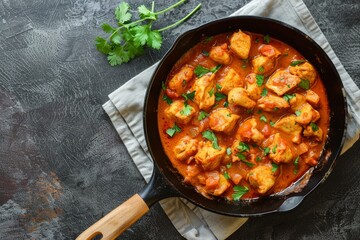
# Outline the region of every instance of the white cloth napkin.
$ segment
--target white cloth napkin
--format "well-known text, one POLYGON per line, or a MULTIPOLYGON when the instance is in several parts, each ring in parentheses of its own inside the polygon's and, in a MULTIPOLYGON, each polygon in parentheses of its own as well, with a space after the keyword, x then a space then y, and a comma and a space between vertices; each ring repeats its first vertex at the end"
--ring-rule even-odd
MULTIPOLYGON (((342 65, 304 3, 298 0, 254 0, 231 15, 254 15, 267 17, 282 21, 295 27, 312 37, 325 51, 332 60, 337 69, 344 84, 349 108, 348 117, 348 124, 346 140, 342 153, 348 149, 358 140, 360 131, 360 91, 342 65)), ((139 74, 109 95, 110 100, 103 105, 104 110, 106 111, 136 165, 146 181, 149 181, 152 172, 153 164, 146 145, 143 130, 142 118, 143 104, 146 90, 151 76, 157 65, 157 63, 139 74)), ((174 198, 171 198, 160 201, 160 203, 167 215, 181 235, 187 239, 225 239, 246 222, 247 218, 240 218, 224 216, 210 212, 195 206, 184 199, 174 198)))

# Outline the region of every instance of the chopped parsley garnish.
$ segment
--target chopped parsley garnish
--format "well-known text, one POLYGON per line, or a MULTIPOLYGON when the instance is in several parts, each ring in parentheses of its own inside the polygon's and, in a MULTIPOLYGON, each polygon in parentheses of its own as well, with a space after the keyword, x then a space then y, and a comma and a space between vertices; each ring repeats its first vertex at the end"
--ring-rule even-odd
POLYGON ((165 94, 164 95, 162 99, 168 103, 166 104, 171 104, 172 103, 172 99, 170 98, 165 94))
POLYGON ((216 89, 219 90, 221 90, 222 86, 221 85, 217 83, 216 85, 216 89))
POLYGON ((241 141, 237 147, 238 150, 239 148, 240 152, 242 152, 249 151, 250 149, 249 145, 246 143, 242 142, 241 141))
POLYGON ((224 175, 225 179, 230 179, 230 178, 229 174, 225 171, 223 175, 224 175))
POLYGON ((274 109, 275 112, 279 110, 278 106, 277 108, 276 106, 274 109))
POLYGON ((165 92, 166 89, 166 86, 164 82, 162 82, 162 88, 165 92))
POLYGON ((234 193, 232 195, 234 201, 239 201, 243 195, 247 193, 249 191, 248 187, 244 186, 237 185, 233 187, 234 193))
POLYGON ((232 162, 231 162, 227 164, 226 163, 226 168, 228 168, 228 169, 232 166, 232 162))
POLYGON ((222 65, 220 64, 211 69, 208 69, 200 65, 197 66, 194 71, 195 75, 199 78, 206 74, 210 72, 215 73, 220 69, 222 65))
POLYGON ((305 90, 311 89, 310 88, 310 81, 306 79, 301 79, 301 81, 298 85, 299 87, 305 90))
POLYGON ((256 159, 257 162, 261 161, 263 159, 259 156, 257 156, 256 159))
POLYGON ((228 101, 225 101, 223 105, 224 107, 228 107, 229 104, 228 101))
POLYGON ((213 88, 208 92, 210 97, 212 97, 212 96, 214 93, 214 89, 213 88))
POLYGON ((182 81, 182 86, 186 86, 187 82, 185 79, 182 81))
POLYGON ((193 100, 195 96, 195 92, 197 91, 194 91, 189 93, 183 94, 181 95, 184 97, 185 101, 189 100, 193 101, 193 100))
POLYGON ((246 68, 248 66, 244 64, 243 63, 242 68, 246 68))
POLYGON ((272 152, 275 154, 277 149, 277 145, 276 145, 272 148, 272 152))
POLYGON ((252 109, 248 109, 245 111, 249 114, 252 114, 253 112, 253 110, 252 109))
POLYGON ((209 114, 204 111, 200 111, 199 113, 198 120, 200 121, 206 118, 209 114))
POLYGON ((260 117, 260 121, 262 121, 266 123, 267 122, 267 118, 263 115, 260 117))
POLYGON ((264 156, 268 155, 270 152, 270 148, 266 147, 264 149, 264 156))
POLYGON ((174 126, 172 128, 168 128, 166 131, 167 134, 171 137, 172 137, 176 134, 174 133, 179 133, 181 132, 181 128, 174 123, 174 126))
POLYGON ((256 82, 259 87, 261 87, 263 85, 264 81, 264 76, 262 75, 257 74, 256 77, 256 82))
POLYGON ((267 96, 268 92, 269 91, 265 88, 264 88, 261 93, 260 95, 263 97, 267 96))
POLYGON ((180 114, 184 116, 188 116, 190 115, 193 108, 189 105, 185 103, 184 107, 180 112, 180 114))
POLYGON ((271 119, 269 123, 272 128, 275 124, 275 121, 274 123, 271 119))
POLYGON ((298 172, 299 157, 298 155, 294 161, 294 174, 297 174, 298 172))
POLYGON ((216 101, 220 101, 222 99, 226 99, 227 96, 225 94, 218 92, 216 92, 215 95, 215 99, 216 101))
POLYGON ((241 161, 245 163, 248 167, 252 167, 256 165, 255 164, 246 160, 247 159, 242 159, 240 158, 241 161))
POLYGON ((259 42, 259 38, 256 38, 255 41, 255 43, 258 43, 259 42))
POLYGON ((265 35, 263 38, 264 42, 267 44, 271 43, 270 42, 270 36, 269 35, 265 35))
POLYGON ((299 110, 295 111, 295 115, 298 116, 302 115, 301 114, 301 112, 302 111, 299 110))
POLYGON ((239 159, 243 161, 244 160, 246 160, 246 156, 244 155, 245 154, 239 153, 235 155, 239 158, 239 159))
POLYGON ((272 165, 272 170, 271 170, 273 173, 277 171, 278 167, 278 165, 274 163, 270 164, 272 165))
POLYGON ((313 132, 314 131, 315 132, 319 130, 319 129, 318 125, 312 122, 311 121, 310 126, 313 132))
POLYGON ((262 73, 264 72, 264 67, 262 66, 261 65, 258 69, 259 72, 262 73))
POLYGON ((219 150, 221 149, 218 144, 218 141, 216 136, 211 130, 207 130, 202 133, 202 135, 203 137, 211 141, 212 143, 213 148, 219 150))
POLYGON ((283 97, 283 99, 289 102, 289 100, 295 97, 295 94, 285 94, 283 97))
POLYGON ((295 66, 301 64, 305 62, 305 60, 295 60, 291 62, 290 65, 291 66, 295 66))

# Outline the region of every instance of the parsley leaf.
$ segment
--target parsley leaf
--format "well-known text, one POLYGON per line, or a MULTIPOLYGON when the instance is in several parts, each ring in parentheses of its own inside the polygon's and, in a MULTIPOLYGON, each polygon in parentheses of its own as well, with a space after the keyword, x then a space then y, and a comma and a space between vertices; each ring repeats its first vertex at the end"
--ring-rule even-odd
POLYGON ((260 121, 262 121, 266 123, 267 121, 267 119, 265 115, 261 115, 263 116, 260 116, 260 121))
POLYGON ((262 66, 261 65, 258 69, 259 72, 262 73, 264 72, 264 67, 262 66))
POLYGON ((161 32, 178 25, 187 19, 198 10, 199 10, 202 4, 198 4, 187 16, 174 23, 158 30, 152 29, 153 22, 157 20, 159 15, 168 11, 176 7, 186 0, 179 0, 178 2, 158 12, 154 12, 154 1, 150 10, 144 5, 140 5, 137 9, 140 19, 131 22, 132 16, 129 3, 122 2, 116 6, 114 13, 117 21, 117 27, 113 27, 106 23, 102 24, 101 27, 105 33, 109 34, 108 38, 96 37, 95 42, 97 50, 107 55, 107 58, 111 66, 119 65, 128 62, 132 59, 144 53, 144 49, 146 46, 154 49, 160 49, 162 44, 162 37, 161 32))
POLYGON ((317 126, 316 124, 312 122, 311 121, 310 126, 313 132, 315 132, 319 130, 318 124, 317 126))
POLYGON ((305 90, 311 89, 310 88, 310 81, 306 79, 301 79, 301 81, 298 85, 299 87, 305 90))
POLYGON ((223 175, 224 175, 225 179, 230 179, 230 178, 229 174, 225 171, 223 175))
POLYGON ((277 145, 276 145, 272 148, 272 152, 275 154, 277 149, 277 145))
POLYGON ((269 35, 265 35, 263 38, 264 42, 267 44, 271 43, 270 42, 270 36, 269 35))
POLYGON ((181 115, 185 116, 189 116, 191 114, 191 110, 193 109, 190 105, 186 104, 185 103, 184 107, 180 112, 181 115))
POLYGON ((264 149, 264 156, 268 155, 270 152, 270 148, 266 147, 264 149))
POLYGON ((249 191, 248 187, 244 186, 237 185, 233 187, 234 193, 232 195, 234 201, 237 201, 241 199, 241 197, 249 191))
POLYGON ((166 104, 171 104, 172 103, 172 99, 170 98, 165 94, 164 95, 162 99, 168 103, 166 104))
POLYGON ((202 55, 206 56, 207 58, 209 56, 209 52, 204 50, 203 52, 202 50, 202 55))
POLYGON ((232 165, 232 162, 231 162, 227 164, 226 167, 227 168, 229 169, 232 165))
POLYGON ((198 120, 200 121, 206 118, 209 114, 204 111, 200 111, 199 113, 198 120))
POLYGON ((256 82, 259 87, 261 87, 263 85, 264 81, 264 76, 262 75, 257 74, 256 77, 256 82))
POLYGON ((297 174, 298 172, 299 157, 298 155, 294 161, 294 174, 297 174))
POLYGON ((183 94, 181 95, 184 97, 185 101, 189 100, 193 101, 193 100, 195 96, 195 92, 197 91, 194 91, 189 93, 183 94))
POLYGON ((264 88, 261 93, 260 95, 263 97, 267 96, 268 92, 269 91, 265 88, 264 88))
POLYGON ((129 4, 125 2, 121 2, 115 9, 115 16, 118 21, 118 22, 123 24, 127 22, 131 19, 132 15, 132 14, 127 11, 130 9, 130 5, 129 4))
POLYGON ((221 99, 225 99, 226 97, 226 95, 219 92, 216 92, 215 95, 215 99, 216 101, 220 101, 221 99))
POLYGON ((295 111, 295 115, 298 116, 302 115, 301 114, 301 112, 302 111, 299 110, 295 111))
POLYGON ((272 165, 272 171, 271 169, 272 173, 273 173, 277 171, 278 167, 278 165, 274 163, 270 164, 272 165))
POLYGON ((305 62, 305 60, 295 60, 291 62, 290 65, 291 66, 295 66, 301 64, 305 62))
POLYGON ((246 160, 247 159, 242 159, 240 158, 241 161, 245 163, 248 167, 252 167, 256 165, 255 164, 246 160))
POLYGON ((181 132, 181 128, 174 123, 174 126, 172 128, 168 128, 166 131, 167 134, 171 137, 172 137, 176 134, 174 133, 178 133, 181 132))
POLYGON ((211 98, 214 93, 214 89, 212 88, 208 93, 211 98))
POLYGON ((202 135, 203 137, 211 141, 212 143, 213 148, 219 150, 221 150, 221 148, 219 147, 217 138, 215 134, 210 130, 207 130, 202 133, 202 135))
POLYGON ((293 94, 285 94, 283 97, 283 99, 289 102, 289 100, 295 97, 295 95, 293 94))
POLYGON ((237 147, 238 150, 239 148, 240 152, 245 152, 246 151, 247 153, 250 149, 249 145, 246 143, 242 142, 241 141, 237 147))
POLYGON ((211 69, 206 68, 200 65, 197 66, 194 71, 195 75, 199 78, 210 72, 212 73, 216 73, 221 67, 222 65, 220 64, 216 66, 211 69))
POLYGON ((269 123, 272 128, 275 124, 276 123, 270 120, 270 122, 269 123))

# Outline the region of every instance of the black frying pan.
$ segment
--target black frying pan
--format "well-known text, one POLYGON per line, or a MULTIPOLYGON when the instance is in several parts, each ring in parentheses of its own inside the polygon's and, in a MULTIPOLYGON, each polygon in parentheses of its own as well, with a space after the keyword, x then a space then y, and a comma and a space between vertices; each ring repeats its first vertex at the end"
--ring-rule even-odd
POLYGON ((95 236, 102 235, 104 239, 112 239, 119 235, 139 218, 146 213, 151 205, 164 198, 177 196, 186 198, 196 205, 208 210, 222 214, 241 217, 258 216, 271 213, 288 211, 299 205, 307 195, 313 191, 318 185, 324 181, 331 171, 337 157, 340 153, 344 140, 346 125, 346 115, 347 107, 342 82, 332 62, 321 48, 310 37, 298 30, 284 23, 266 18, 250 16, 239 16, 221 19, 206 24, 182 34, 176 41, 160 62, 153 75, 147 90, 144 109, 144 126, 146 141, 151 155, 154 160, 154 170, 150 181, 140 193, 135 195, 82 233, 77 239, 90 239, 95 236), (174 168, 162 148, 157 123, 157 107, 162 83, 167 77, 173 66, 182 54, 198 43, 205 36, 209 36, 239 30, 269 35, 288 44, 296 49, 310 62, 315 66, 325 84, 330 108, 330 125, 326 142, 318 165, 307 172, 298 182, 281 193, 252 200, 243 200, 236 202, 228 202, 220 198, 208 199, 197 192, 194 188, 183 183, 182 177, 174 168), (292 191, 296 189, 303 189, 300 191, 292 191))

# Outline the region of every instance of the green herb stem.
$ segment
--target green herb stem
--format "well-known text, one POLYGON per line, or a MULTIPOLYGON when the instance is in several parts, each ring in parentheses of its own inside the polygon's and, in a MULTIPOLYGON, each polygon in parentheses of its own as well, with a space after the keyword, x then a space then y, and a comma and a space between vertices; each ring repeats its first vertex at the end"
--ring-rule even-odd
POLYGON ((200 9, 201 5, 201 3, 199 4, 188 14, 183 18, 176 22, 175 23, 163 28, 158 30, 160 32, 161 32, 174 27, 180 24, 186 20, 190 17, 197 11, 200 9))
POLYGON ((156 15, 158 15, 166 12, 172 9, 185 2, 187 0, 180 0, 180 1, 162 10, 158 12, 155 12, 156 15))

